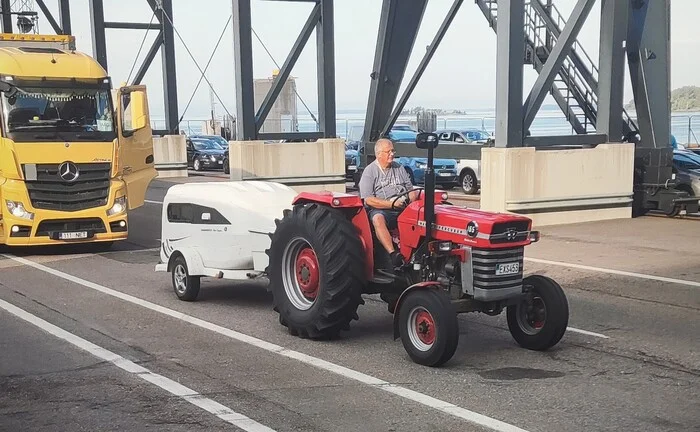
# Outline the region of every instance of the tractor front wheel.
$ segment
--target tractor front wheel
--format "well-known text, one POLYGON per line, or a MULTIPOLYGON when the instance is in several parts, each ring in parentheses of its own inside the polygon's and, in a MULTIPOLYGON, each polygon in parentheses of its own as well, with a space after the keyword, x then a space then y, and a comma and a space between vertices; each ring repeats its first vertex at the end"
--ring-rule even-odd
POLYGON ((457 348, 459 336, 457 313, 446 294, 442 291, 431 289, 417 289, 408 293, 401 301, 399 308, 399 331, 404 348, 414 362, 422 365, 434 367, 440 366, 451 359, 457 348))
POLYGON ((524 278, 523 283, 526 289, 526 294, 522 302, 507 307, 507 320, 509 329, 516 342, 524 348, 532 350, 546 350, 557 344, 563 336, 568 325, 569 313, 568 303, 564 292, 560 285, 550 278, 538 274, 524 278))
POLYGON ((277 227, 271 239, 271 247, 266 251, 269 257, 268 273, 274 308, 280 315, 280 323, 288 328, 291 334, 312 339, 328 339, 337 337, 341 330, 349 328, 350 321, 357 318, 356 310, 363 301, 361 297, 366 282, 363 246, 356 228, 341 212, 328 206, 312 203, 296 205, 292 210, 285 210, 283 219, 276 221, 277 227))

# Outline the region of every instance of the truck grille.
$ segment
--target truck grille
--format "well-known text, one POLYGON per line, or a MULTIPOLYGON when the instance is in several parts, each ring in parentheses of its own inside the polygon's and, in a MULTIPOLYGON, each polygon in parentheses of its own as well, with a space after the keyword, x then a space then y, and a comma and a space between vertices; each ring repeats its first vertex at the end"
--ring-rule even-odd
POLYGON ((41 222, 37 228, 36 236, 49 236, 51 232, 80 231, 91 231, 94 233, 105 233, 106 229, 103 221, 99 218, 82 218, 80 219, 67 219, 45 220, 41 222))
MULTIPOLYGON (((79 170, 79 177, 74 182, 66 182, 58 174, 60 164, 36 164, 36 180, 27 180, 26 184, 32 206, 37 209, 65 211, 77 211, 106 205, 109 193, 111 163, 85 163, 76 165, 79 170)), ((26 165, 22 165, 26 177, 26 165)))
POLYGON ((482 294, 474 297, 480 297, 485 300, 491 300, 500 296, 495 293, 511 292, 522 288, 524 247, 501 249, 472 249, 472 261, 473 285, 476 293, 480 292, 482 294), (518 273, 502 275, 496 275, 496 271, 499 264, 508 264, 511 263, 518 263, 518 273))

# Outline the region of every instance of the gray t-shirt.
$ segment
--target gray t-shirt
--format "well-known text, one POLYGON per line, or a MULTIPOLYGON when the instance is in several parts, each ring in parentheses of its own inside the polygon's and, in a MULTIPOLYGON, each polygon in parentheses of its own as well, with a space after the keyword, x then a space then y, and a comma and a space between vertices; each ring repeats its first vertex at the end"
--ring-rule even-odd
POLYGON ((388 199, 413 188, 410 178, 403 166, 396 162, 392 162, 391 166, 385 170, 379 166, 376 159, 365 168, 361 177, 359 184, 360 197, 364 199, 371 196, 383 199, 388 199))

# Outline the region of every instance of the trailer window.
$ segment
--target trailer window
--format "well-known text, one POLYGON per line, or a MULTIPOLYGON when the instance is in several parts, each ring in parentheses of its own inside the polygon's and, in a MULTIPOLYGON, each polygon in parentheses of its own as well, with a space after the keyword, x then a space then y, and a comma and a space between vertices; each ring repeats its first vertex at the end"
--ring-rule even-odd
POLYGON ((168 221, 172 223, 192 223, 194 218, 194 210, 192 204, 180 203, 174 203, 168 205, 167 213, 168 221))

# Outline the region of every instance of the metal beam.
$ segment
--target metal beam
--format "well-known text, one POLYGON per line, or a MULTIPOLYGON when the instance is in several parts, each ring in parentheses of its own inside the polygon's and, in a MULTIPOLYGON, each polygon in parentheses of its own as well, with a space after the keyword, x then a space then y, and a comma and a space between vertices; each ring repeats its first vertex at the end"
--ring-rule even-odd
POLYGON ((391 129, 398 118, 432 58, 463 2, 463 0, 455 0, 452 6, 428 48, 416 71, 410 81, 408 85, 386 123, 381 130, 381 135, 384 135, 391 129))
POLYGON ((54 18, 52 14, 45 4, 43 0, 36 0, 36 2, 39 7, 56 34, 58 35, 62 34, 62 30, 54 18))
POLYGON ((531 136, 524 139, 525 146, 532 147, 554 147, 559 146, 582 147, 590 147, 608 142, 608 136, 605 134, 579 134, 577 135, 545 136, 531 136))
POLYGON ((629 0, 632 6, 629 17, 627 49, 628 61, 642 146, 652 148, 666 148, 670 146, 670 81, 669 77, 670 61, 669 55, 670 21, 670 0, 645 1, 629 0))
POLYGON ((552 50, 527 99, 524 106, 525 115, 523 121, 523 130, 529 129, 543 101, 552 85, 555 78, 564 60, 570 52, 571 48, 593 5, 596 0, 578 0, 561 34, 552 50))
MULTIPOLYGON (((382 8, 374 62, 371 78, 370 90, 363 137, 363 142, 371 142, 379 138, 382 128, 386 123, 393 109, 407 65, 424 13, 428 0, 417 0, 409 2, 404 0, 384 0, 382 8)), ((519 30, 522 35, 522 21, 519 30)))
POLYGON ((103 0, 89 0, 90 15, 92 32, 93 56, 105 70, 108 70, 107 62, 106 39, 104 21, 104 13, 103 0))
POLYGON ((118 29, 148 30, 157 30, 161 29, 161 25, 159 24, 138 23, 120 22, 104 22, 105 28, 118 29))
POLYGON ((161 30, 157 36, 147 54, 135 76, 133 81, 133 85, 137 85, 141 83, 151 64, 161 47, 163 43, 163 34, 161 30))
POLYGON ((627 37, 628 15, 629 5, 626 1, 610 0, 601 0, 600 46, 599 51, 598 106, 596 121, 596 128, 597 132, 608 135, 610 141, 617 142, 623 139, 623 124, 620 120, 622 116, 624 101, 625 42, 627 37))
POLYGON ((495 133, 496 147, 522 147, 523 141, 523 108, 522 104, 523 92, 523 58, 525 46, 525 37, 523 29, 524 15, 524 6, 522 0, 499 0, 498 7, 496 85, 496 116, 495 133))
POLYGON ((236 136, 238 140, 254 140, 256 136, 255 108, 254 99, 252 53, 251 7, 250 0, 232 0, 234 47, 235 79, 237 123, 236 136))
POLYGON ((11 0, 0 0, 0 6, 2 10, 2 29, 3 33, 14 33, 13 29, 11 11, 11 0))
POLYGON ((320 0, 321 13, 319 21, 316 27, 317 49, 317 81, 319 118, 320 130, 325 138, 335 138, 337 133, 336 128, 335 55, 334 32, 334 0, 320 0))
POLYGON ((316 140, 324 137, 322 132, 272 132, 270 133, 260 133, 256 136, 258 140, 292 140, 296 139, 307 140, 316 140))
POLYGON ((173 29, 174 22, 172 0, 160 0, 161 9, 154 9, 162 26, 162 32, 163 46, 161 52, 165 114, 165 128, 174 134, 178 134, 179 126, 178 105, 176 75, 175 46, 174 30, 173 29))
POLYGON ((67 35, 71 35, 72 31, 70 11, 69 0, 59 0, 59 19, 61 23, 62 34, 67 35))
POLYGON ((288 56, 280 70, 265 98, 258 110, 255 117, 255 129, 256 133, 260 131, 271 109, 283 87, 286 83, 291 72, 321 16, 321 5, 317 4, 313 9, 294 44, 288 56))

